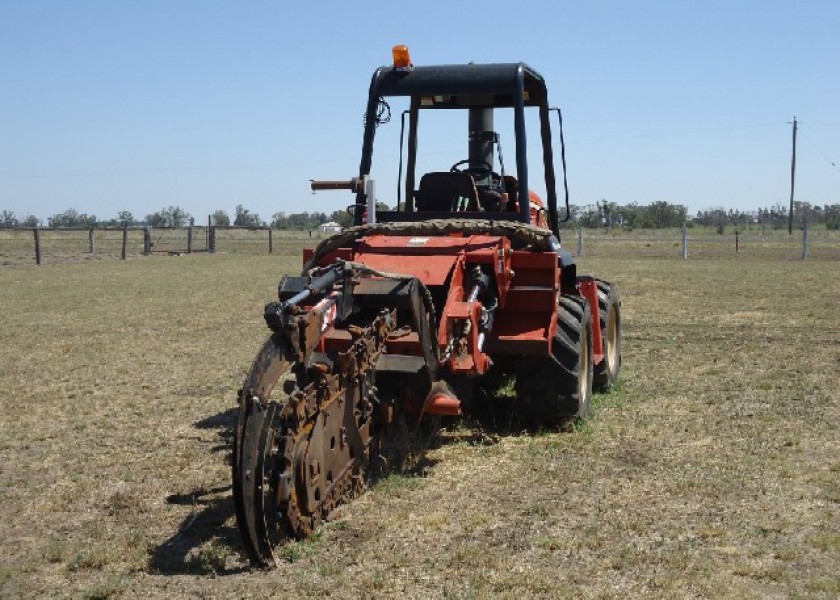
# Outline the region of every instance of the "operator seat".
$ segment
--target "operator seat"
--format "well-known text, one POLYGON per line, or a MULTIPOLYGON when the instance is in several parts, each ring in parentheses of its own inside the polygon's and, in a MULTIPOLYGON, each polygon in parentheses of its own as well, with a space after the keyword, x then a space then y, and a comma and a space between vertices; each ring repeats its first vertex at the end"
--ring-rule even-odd
POLYGON ((474 179, 470 174, 458 172, 431 172, 423 175, 420 180, 416 206, 418 212, 456 212, 480 210, 477 191, 474 179))

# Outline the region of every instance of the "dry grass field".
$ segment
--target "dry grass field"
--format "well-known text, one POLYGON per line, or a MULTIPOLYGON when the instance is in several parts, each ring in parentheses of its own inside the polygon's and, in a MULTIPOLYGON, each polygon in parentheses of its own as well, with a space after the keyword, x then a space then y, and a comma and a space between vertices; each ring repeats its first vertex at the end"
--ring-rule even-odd
POLYGON ((287 244, 279 255, 170 256, 0 267, 0 568, 0 597, 151 598, 195 597, 484 598, 576 597, 593 598, 837 598, 840 592, 840 273, 837 260, 663 260, 582 256, 580 269, 619 282, 624 306, 624 365, 619 389, 598 397, 592 421, 567 431, 522 431, 503 423, 497 430, 468 421, 434 436, 417 470, 391 473, 309 540, 284 546, 282 564, 271 572, 251 571, 241 555, 233 517, 228 467, 236 392, 265 334, 261 311, 283 273, 298 270, 300 245, 287 244))

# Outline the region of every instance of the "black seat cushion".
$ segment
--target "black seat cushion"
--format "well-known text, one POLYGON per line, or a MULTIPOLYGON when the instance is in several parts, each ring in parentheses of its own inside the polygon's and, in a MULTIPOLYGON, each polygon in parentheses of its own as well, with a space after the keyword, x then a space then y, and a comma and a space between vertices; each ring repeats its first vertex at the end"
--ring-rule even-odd
POLYGON ((423 175, 420 181, 417 202, 417 211, 452 211, 479 210, 478 203, 478 195, 473 177, 469 173, 447 172, 431 172, 423 175))

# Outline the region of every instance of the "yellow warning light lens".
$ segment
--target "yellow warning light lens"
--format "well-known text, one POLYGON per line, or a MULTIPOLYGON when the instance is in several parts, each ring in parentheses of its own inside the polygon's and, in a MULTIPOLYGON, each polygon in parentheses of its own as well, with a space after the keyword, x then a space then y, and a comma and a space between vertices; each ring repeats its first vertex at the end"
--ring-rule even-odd
POLYGON ((410 69, 412 66, 408 47, 405 45, 397 45, 392 48, 393 58, 393 66, 398 69, 410 69))

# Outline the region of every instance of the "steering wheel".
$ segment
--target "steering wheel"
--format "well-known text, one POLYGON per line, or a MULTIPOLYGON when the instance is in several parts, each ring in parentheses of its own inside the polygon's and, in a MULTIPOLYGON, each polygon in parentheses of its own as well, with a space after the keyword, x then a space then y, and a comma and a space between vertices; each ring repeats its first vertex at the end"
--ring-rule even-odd
POLYGON ((459 168, 471 162, 468 158, 455 163, 450 169, 451 173, 466 173, 483 180, 486 178, 488 181, 477 186, 478 199, 478 203, 481 210, 489 212, 500 212, 505 209, 501 193, 504 189, 501 176, 494 172, 492 164, 488 161, 483 161, 483 164, 477 167, 459 168))
POLYGON ((470 159, 464 159, 453 164, 450 169, 450 172, 457 173, 473 173, 479 176, 486 176, 492 174, 493 170, 493 167, 491 163, 485 160, 481 166, 475 167, 469 167, 464 169, 460 168, 464 165, 467 165, 471 162, 470 159))

